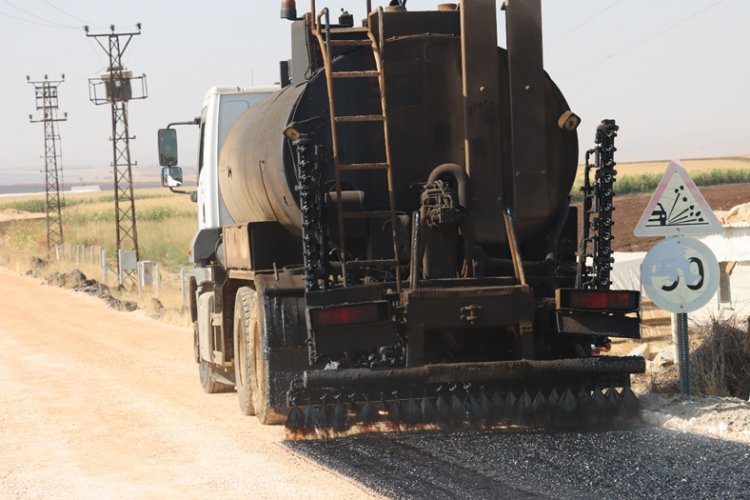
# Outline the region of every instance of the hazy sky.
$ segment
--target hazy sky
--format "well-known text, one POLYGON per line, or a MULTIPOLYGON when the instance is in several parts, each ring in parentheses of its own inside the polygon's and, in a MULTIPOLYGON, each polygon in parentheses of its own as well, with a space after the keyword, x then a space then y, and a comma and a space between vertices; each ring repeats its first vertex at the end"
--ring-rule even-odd
MULTIPOLYGON (((89 103, 87 78, 96 77, 105 69, 105 53, 85 35, 81 25, 88 22, 94 32, 105 32, 113 22, 119 30, 133 29, 136 22, 143 23, 143 34, 135 38, 126 54, 126 65, 136 74, 145 73, 148 78, 149 99, 130 103, 131 134, 138 136, 132 143, 132 158, 142 165, 156 164, 156 130, 171 121, 186 120, 198 115, 205 90, 215 84, 230 85, 271 84, 278 79, 278 61, 290 57, 288 22, 279 19, 278 0, 119 0, 0 0, 0 38, 3 74, 0 85, 4 113, 0 126, 0 182, 19 172, 41 177, 43 146, 42 124, 29 124, 28 115, 35 112, 32 86, 26 83, 26 75, 39 80, 46 74, 55 79, 65 72, 66 80, 60 88, 60 106, 70 119, 61 125, 64 165, 69 179, 80 167, 101 166, 103 176, 111 173, 110 108, 89 103)), ((750 19, 750 0, 543 0, 545 67, 566 96, 573 110, 583 118, 579 133, 583 148, 592 142, 595 126, 603 118, 615 118, 621 126, 617 159, 623 161, 750 154, 750 37, 747 24, 750 19)), ((182 164, 194 165, 196 132, 180 132, 182 164)), ((347 6, 359 20, 363 17, 365 1, 318 1, 318 8, 347 6)), ((414 10, 436 6, 436 0, 410 0, 407 6, 414 10)), ((504 47, 504 15, 499 11, 501 43, 504 47)), ((309 10, 309 2, 298 1, 298 12, 309 10)), ((387 0, 373 0, 373 5, 386 4, 387 0)))

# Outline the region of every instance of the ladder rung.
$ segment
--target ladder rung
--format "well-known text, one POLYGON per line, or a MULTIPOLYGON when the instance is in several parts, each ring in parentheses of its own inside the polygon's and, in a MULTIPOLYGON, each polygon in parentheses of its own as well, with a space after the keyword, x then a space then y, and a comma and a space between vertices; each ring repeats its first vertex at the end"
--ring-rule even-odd
MULTIPOLYGON (((363 34, 367 34, 369 29, 364 27, 354 27, 350 28, 331 28, 330 30, 331 34, 357 34, 355 33, 363 34)), ((325 26, 321 26, 322 31, 325 35, 325 26)))
POLYGON ((332 72, 331 74, 333 78, 366 78, 379 77, 380 73, 376 70, 367 70, 365 71, 344 71, 332 72))
POLYGON ((348 261, 346 262, 347 266, 362 267, 373 267, 387 265, 395 265, 399 263, 394 259, 383 259, 381 260, 360 260, 348 261))
POLYGON ((367 122, 384 121, 384 115, 352 115, 350 116, 337 116, 333 119, 337 122, 367 122))
POLYGON ((335 47, 338 46, 370 46, 372 42, 368 39, 361 39, 357 40, 330 40, 330 45, 335 47))
POLYGON ((386 218, 390 218, 393 212, 389 211, 365 211, 361 212, 344 212, 343 214, 344 218, 351 219, 363 219, 386 218))
POLYGON ((351 164, 340 164, 340 171, 356 171, 379 170, 385 170, 389 168, 389 165, 386 163, 355 163, 351 164))

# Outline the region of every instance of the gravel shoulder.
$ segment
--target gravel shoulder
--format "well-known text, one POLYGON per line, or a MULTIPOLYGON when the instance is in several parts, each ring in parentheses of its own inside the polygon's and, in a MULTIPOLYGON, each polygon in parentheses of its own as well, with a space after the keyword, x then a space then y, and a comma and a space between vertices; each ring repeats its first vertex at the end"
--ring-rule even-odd
POLYGON ((750 445, 750 403, 736 398, 725 398, 705 396, 684 397, 676 395, 647 394, 640 396, 644 409, 643 418, 649 424, 676 431, 707 436, 750 445))

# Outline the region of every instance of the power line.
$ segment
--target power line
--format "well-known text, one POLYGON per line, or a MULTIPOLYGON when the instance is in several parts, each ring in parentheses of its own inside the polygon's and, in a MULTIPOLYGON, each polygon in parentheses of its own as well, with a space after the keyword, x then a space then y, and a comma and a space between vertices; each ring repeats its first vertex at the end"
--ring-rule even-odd
POLYGON ((623 1, 621 0, 616 0, 614 3, 604 8, 563 34, 552 40, 545 45, 546 48, 553 44, 571 34, 587 24, 594 19, 598 17, 617 5, 623 1))
POLYGON ((102 25, 98 25, 91 23, 72 14, 53 4, 47 0, 40 0, 44 3, 65 15, 71 18, 84 24, 99 27, 105 27, 102 25))
POLYGON ((589 69, 639 46, 644 44, 685 23, 715 7, 725 0, 718 0, 710 5, 667 27, 620 50, 594 62, 579 68, 558 78, 562 79, 567 78, 585 70, 589 69))
POLYGON ((8 13, 0 10, 0 15, 19 21, 26 23, 35 25, 49 28, 68 29, 64 27, 41 23, 22 18, 8 13))
MULTIPOLYGON (((79 29, 80 27, 64 25, 39 16, 12 3, 7 0, 1 0, 6 4, 11 7, 27 15, 44 22, 49 24, 51 28, 52 27, 56 27, 68 29, 79 29)), ((18 18, 16 19, 23 20, 18 18)))

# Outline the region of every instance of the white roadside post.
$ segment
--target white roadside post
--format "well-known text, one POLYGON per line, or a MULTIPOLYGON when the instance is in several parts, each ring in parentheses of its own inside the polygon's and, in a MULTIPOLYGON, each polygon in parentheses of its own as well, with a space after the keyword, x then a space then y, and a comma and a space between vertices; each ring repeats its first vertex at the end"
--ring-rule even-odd
POLYGON ((160 297, 161 283, 161 281, 160 264, 156 263, 154 265, 154 273, 155 291, 155 295, 157 299, 160 297))
POLYGON ((724 229, 688 174, 680 164, 674 161, 669 163, 666 171, 634 230, 634 234, 639 237, 666 236, 665 240, 653 246, 641 263, 641 281, 647 296, 659 307, 672 313, 672 327, 675 362, 679 365, 681 393, 685 395, 691 394, 689 358, 688 313, 703 307, 715 294, 719 286, 720 272, 717 260, 709 248, 699 241, 683 236, 721 233, 724 229))

